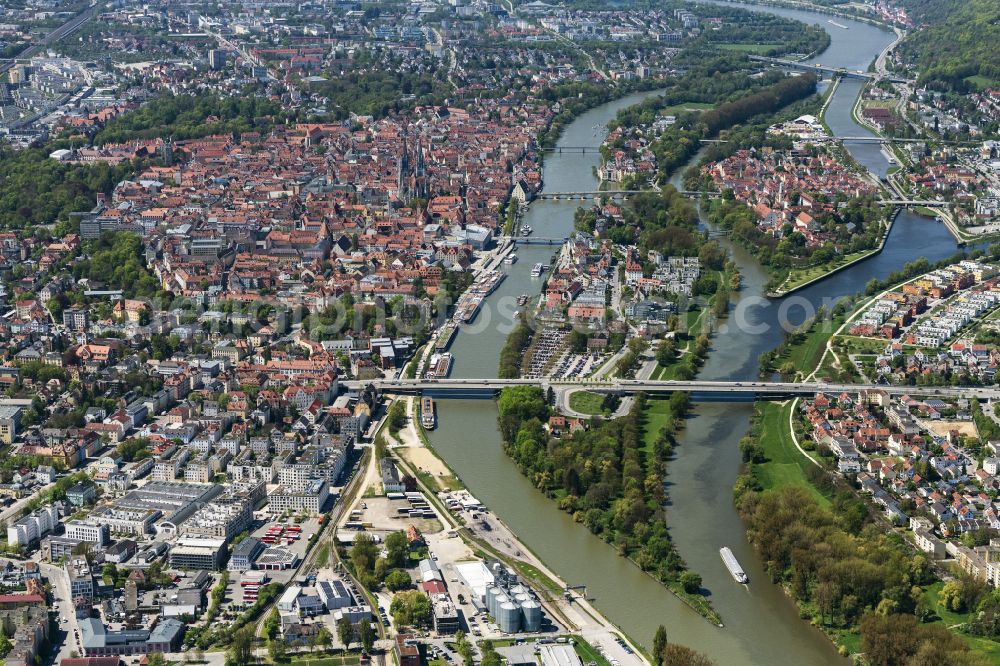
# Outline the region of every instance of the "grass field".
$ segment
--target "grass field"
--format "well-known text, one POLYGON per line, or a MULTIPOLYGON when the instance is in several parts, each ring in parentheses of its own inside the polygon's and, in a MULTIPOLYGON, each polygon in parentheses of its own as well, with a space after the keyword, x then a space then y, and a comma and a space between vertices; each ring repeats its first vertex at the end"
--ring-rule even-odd
POLYGON ((714 104, 699 102, 683 102, 672 106, 666 107, 660 111, 660 115, 675 115, 681 112, 691 110, 706 110, 714 107, 714 104))
POLYGON ((584 414, 594 415, 595 414, 601 414, 603 410, 601 406, 604 399, 603 395, 587 391, 577 391, 570 394, 569 401, 569 406, 571 410, 584 414))
POLYGON ((828 322, 820 322, 811 330, 803 343, 795 346, 788 355, 788 360, 792 362, 796 368, 802 369, 803 374, 809 374, 819 363, 826 348, 826 344, 832 335, 843 323, 846 316, 842 315, 833 318, 828 322))
POLYGON ((669 419, 669 405, 667 400, 650 399, 647 403, 642 420, 644 451, 649 452, 652 450, 653 443, 657 438, 660 431, 669 419))
POLYGON ((760 55, 765 54, 774 49, 781 47, 781 44, 768 43, 762 44, 734 43, 716 45, 722 50, 742 52, 760 55))
POLYGON ((979 75, 966 77, 966 81, 976 86, 984 89, 996 86, 999 83, 987 77, 979 75))
POLYGON ((783 404, 767 403, 759 404, 762 421, 761 431, 758 440, 763 447, 768 462, 754 466, 755 473, 766 490, 789 485, 799 485, 806 489, 824 506, 830 505, 829 499, 815 488, 808 480, 804 472, 812 465, 796 448, 788 427, 792 401, 783 404))

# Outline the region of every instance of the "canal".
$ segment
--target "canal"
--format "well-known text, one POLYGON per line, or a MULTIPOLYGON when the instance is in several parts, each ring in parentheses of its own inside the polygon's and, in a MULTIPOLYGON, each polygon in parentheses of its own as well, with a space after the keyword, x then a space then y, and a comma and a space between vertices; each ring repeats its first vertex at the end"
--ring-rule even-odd
MULTIPOLYGON (((846 664, 820 632, 800 620, 793 603, 767 578, 746 539, 744 527, 733 506, 731 494, 740 463, 737 441, 747 432, 752 405, 698 403, 668 471, 668 524, 681 555, 702 578, 727 626, 716 628, 564 513, 534 489, 502 451, 493 401, 441 400, 438 407, 439 428, 430 435, 435 448, 474 493, 516 532, 525 544, 571 585, 585 584, 597 607, 632 637, 648 646, 658 624, 666 625, 669 639, 701 650, 721 664, 846 664), (724 544, 731 547, 751 579, 748 588, 734 583, 717 554, 724 544)), ((934 261, 955 253, 956 243, 940 223, 903 212, 898 219, 882 253, 780 301, 764 300, 767 274, 749 253, 736 246, 728 247, 745 280, 730 318, 720 324, 700 378, 746 380, 756 377, 759 356, 782 340, 781 317, 799 321, 824 302, 861 291, 871 278, 883 278, 919 255, 934 261)), ((529 275, 534 263, 549 263, 555 247, 531 246, 518 248, 519 262, 502 268, 509 274, 472 326, 462 330, 453 344, 455 377, 496 377, 499 352, 511 327, 518 294, 537 295, 542 281, 529 275)), ((864 69, 892 39, 892 34, 853 20, 837 19, 846 29, 833 26, 825 15, 762 6, 758 9, 821 25, 831 33, 832 44, 817 61, 850 69, 864 69)), ((547 156, 544 175, 547 191, 583 191, 596 189, 597 154, 563 154, 547 156)), ((598 146, 603 135, 596 131, 624 107, 639 101, 645 95, 634 95, 589 111, 567 127, 559 143, 566 146, 598 146)), ((532 204, 525 220, 540 237, 561 236, 571 232, 577 202, 539 201, 532 204)), ((859 85, 844 81, 829 108, 827 119, 834 132, 843 136, 868 134, 849 117, 859 85)), ((889 166, 877 146, 851 145, 850 151, 861 164, 881 176, 889 166)))

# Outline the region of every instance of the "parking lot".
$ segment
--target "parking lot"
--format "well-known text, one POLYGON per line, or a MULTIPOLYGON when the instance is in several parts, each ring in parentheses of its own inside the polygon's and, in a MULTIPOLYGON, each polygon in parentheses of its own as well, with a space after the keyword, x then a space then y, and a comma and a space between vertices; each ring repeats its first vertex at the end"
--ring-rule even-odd
POLYGON ((599 368, 609 356, 608 354, 594 352, 578 354, 567 351, 558 360, 548 374, 554 378, 569 378, 586 377, 599 368))

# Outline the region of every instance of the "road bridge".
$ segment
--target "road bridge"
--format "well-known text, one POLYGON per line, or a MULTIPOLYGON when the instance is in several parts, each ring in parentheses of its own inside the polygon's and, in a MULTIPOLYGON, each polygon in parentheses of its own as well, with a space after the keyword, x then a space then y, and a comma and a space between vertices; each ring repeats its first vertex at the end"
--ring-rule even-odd
POLYGON ((887 205, 910 206, 920 206, 932 208, 936 207, 941 208, 950 206, 951 202, 946 201, 924 200, 888 199, 890 200, 883 200, 880 202, 887 205))
MULTIPOLYGON (((533 199, 540 200, 550 200, 599 199, 605 196, 613 198, 638 194, 655 192, 657 190, 599 190, 595 191, 576 191, 554 192, 541 192, 535 195, 533 199)), ((716 197, 720 196, 720 192, 710 191, 693 191, 679 190, 679 194, 690 197, 716 197)))
POLYGON ((348 380, 341 383, 350 390, 359 390, 370 384, 382 392, 393 394, 424 394, 442 397, 488 397, 508 387, 525 386, 539 386, 559 392, 585 390, 599 393, 630 394, 638 393, 667 394, 681 391, 691 393, 706 400, 730 400, 734 401, 786 399, 797 396, 810 396, 818 392, 837 393, 845 392, 854 394, 866 390, 880 390, 890 395, 918 395, 957 398, 999 399, 1000 387, 958 387, 950 386, 934 387, 888 386, 864 384, 812 382, 752 382, 693 380, 686 381, 635 379, 557 379, 551 378, 531 379, 447 378, 443 379, 410 379, 348 380))
POLYGON ((890 75, 884 76, 870 72, 825 66, 819 63, 814 64, 798 61, 754 55, 749 55, 748 58, 753 61, 760 62, 795 70, 824 73, 833 76, 838 76, 849 78, 871 80, 887 80, 894 83, 908 83, 907 79, 890 75))
POLYGON ((570 200, 575 199, 598 199, 604 196, 617 197, 639 194, 649 190, 598 190, 596 191, 543 192, 541 192, 535 195, 534 199, 544 200, 545 199, 555 200, 566 199, 570 200))

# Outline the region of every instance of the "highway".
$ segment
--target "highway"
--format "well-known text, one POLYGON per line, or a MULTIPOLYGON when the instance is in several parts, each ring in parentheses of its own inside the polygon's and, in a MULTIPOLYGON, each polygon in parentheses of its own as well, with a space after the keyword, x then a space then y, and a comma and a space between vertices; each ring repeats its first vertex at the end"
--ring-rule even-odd
POLYGON ((341 383, 349 390, 359 390, 370 383, 384 393, 397 394, 429 393, 445 397, 449 394, 455 395, 490 394, 512 386, 538 386, 556 391, 586 390, 604 393, 670 393, 680 391, 710 395, 763 399, 810 395, 820 392, 833 393, 855 393, 865 390, 881 390, 892 396, 913 395, 991 399, 1000 398, 1000 387, 965 387, 945 386, 939 387, 885 386, 870 384, 807 382, 746 382, 697 380, 673 381, 642 379, 520 379, 465 378, 461 379, 388 379, 367 381, 351 380, 341 383))

